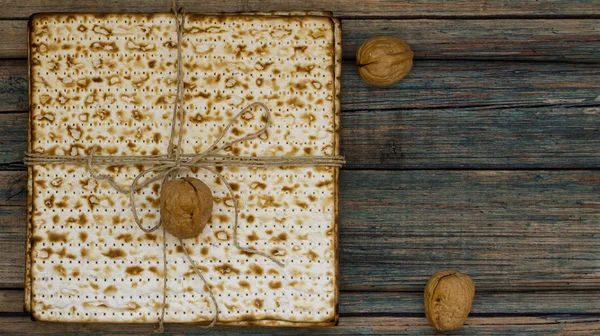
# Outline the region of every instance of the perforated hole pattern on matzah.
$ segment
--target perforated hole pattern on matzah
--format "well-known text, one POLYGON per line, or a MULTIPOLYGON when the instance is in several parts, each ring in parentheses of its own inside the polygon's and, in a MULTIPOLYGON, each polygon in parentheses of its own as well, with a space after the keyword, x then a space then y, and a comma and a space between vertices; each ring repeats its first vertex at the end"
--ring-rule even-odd
MULTIPOLYGON (((37 15, 30 21, 30 151, 58 155, 86 155, 93 145, 100 145, 103 155, 165 155, 176 88, 176 34, 172 14, 75 14, 37 15)), ((270 106, 273 124, 265 136, 233 146, 225 154, 259 156, 282 155, 337 155, 337 86, 336 24, 331 18, 314 16, 221 16, 188 14, 183 42, 186 117, 183 151, 190 154, 205 151, 237 112, 250 103, 260 101, 270 106)), ((241 243, 272 254, 285 263, 284 269, 259 256, 242 254, 232 245, 233 204, 224 185, 216 176, 201 169, 183 175, 198 177, 212 189, 215 200, 212 220, 199 237, 185 241, 187 250, 203 272, 216 295, 222 322, 256 321, 325 322, 335 319, 337 299, 336 249, 337 169, 328 167, 252 168, 227 167, 219 169, 231 184, 240 209, 239 236, 241 243)), ((31 171, 30 278, 31 311, 36 319, 56 321, 155 322, 160 313, 163 272, 161 230, 147 235, 134 224, 127 196, 90 177, 84 166, 66 165, 35 166, 31 171)), ((175 238, 167 235, 167 276, 168 280, 166 322, 190 322, 209 321, 212 315, 209 296, 191 268, 175 238)), ((158 183, 138 193, 137 198, 144 225, 150 227, 158 221, 158 183)), ((228 141, 257 130, 263 113, 258 108, 244 115, 223 141, 228 141)), ((98 167, 98 172, 109 174, 125 185, 147 167, 138 165, 126 167, 98 167)))

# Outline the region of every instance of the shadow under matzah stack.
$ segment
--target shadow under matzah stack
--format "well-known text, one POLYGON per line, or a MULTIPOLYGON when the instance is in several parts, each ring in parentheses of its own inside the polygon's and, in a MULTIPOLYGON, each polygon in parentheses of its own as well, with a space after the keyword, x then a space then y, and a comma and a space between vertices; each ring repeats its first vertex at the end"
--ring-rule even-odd
MULTIPOLYGON (((98 155, 163 155, 167 152, 176 88, 176 29, 173 14, 42 14, 33 16, 29 24, 29 77, 30 105, 29 152, 53 155, 87 155, 94 144, 102 148, 98 155)), ((271 108, 272 124, 266 136, 238 144, 227 150, 229 155, 272 156, 339 155, 339 104, 341 57, 341 33, 338 21, 325 12, 295 13, 187 14, 183 46, 186 123, 183 127, 183 153, 192 154, 206 150, 236 113, 252 102, 261 101, 271 108)), ((338 167, 237 168, 227 167, 219 169, 230 183, 240 208, 239 240, 242 245, 273 254, 286 265, 283 269, 261 256, 242 254, 232 245, 233 204, 222 181, 202 169, 185 175, 201 179, 212 189, 215 201, 212 219, 198 238, 185 240, 186 249, 209 281, 220 307, 219 324, 298 325, 329 325, 337 322, 337 205, 338 167)), ((106 183, 92 179, 85 165, 46 165, 29 167, 29 203, 25 307, 36 320, 78 322, 155 322, 161 311, 163 279, 162 233, 142 233, 133 220, 127 195, 118 193, 106 183)), ((210 299, 174 237, 167 235, 167 304, 165 322, 209 322, 212 317, 210 299)), ((159 187, 157 183, 136 195, 145 227, 158 222, 159 187)), ((98 173, 109 174, 125 185, 148 166, 98 166, 98 173)), ((257 130, 261 113, 254 111, 235 124, 229 136, 238 137, 257 130)))

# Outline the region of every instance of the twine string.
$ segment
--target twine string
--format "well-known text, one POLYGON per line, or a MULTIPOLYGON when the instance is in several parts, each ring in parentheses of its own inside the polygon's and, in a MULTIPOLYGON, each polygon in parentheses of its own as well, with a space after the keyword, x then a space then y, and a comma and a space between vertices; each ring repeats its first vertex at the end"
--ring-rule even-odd
MULTIPOLYGON (((261 102, 255 102, 246 106, 232 118, 208 149, 198 154, 186 154, 182 153, 183 129, 185 123, 182 43, 185 20, 185 13, 182 7, 177 6, 176 0, 172 0, 172 10, 174 14, 177 33, 177 85, 167 155, 137 156, 96 156, 99 146, 93 145, 86 156, 49 155, 36 153, 26 153, 24 162, 28 165, 63 164, 85 164, 91 176, 98 181, 105 181, 118 192, 128 194, 130 201, 130 207, 135 223, 143 232, 150 233, 160 228, 162 224, 161 220, 153 226, 148 228, 144 227, 138 214, 135 197, 138 191, 158 181, 161 187, 178 173, 196 168, 204 169, 218 177, 226 187, 233 204, 234 212, 233 243, 236 248, 246 253, 259 255, 274 262, 281 267, 285 267, 283 263, 267 253, 248 247, 241 246, 238 239, 238 225, 239 209, 233 189, 223 174, 208 167, 275 167, 298 166, 319 166, 340 167, 346 162, 342 156, 265 156, 261 157, 247 156, 231 156, 218 153, 241 142, 257 138, 266 133, 271 123, 271 113, 269 107, 261 102), (130 186, 121 186, 111 175, 98 173, 94 170, 95 165, 133 165, 131 164, 153 165, 136 176, 130 186), (220 143, 233 125, 246 113, 258 107, 264 111, 260 118, 261 124, 258 130, 228 142, 220 143), (177 141, 174 140, 177 132, 177 141)), ((185 248, 183 240, 179 239, 186 257, 191 266, 202 282, 211 299, 214 310, 211 323, 205 327, 213 327, 218 320, 219 310, 218 303, 210 285, 185 248)), ((164 318, 166 307, 167 275, 166 230, 163 225, 163 292, 162 305, 157 327, 154 331, 161 334, 164 330, 164 318)))

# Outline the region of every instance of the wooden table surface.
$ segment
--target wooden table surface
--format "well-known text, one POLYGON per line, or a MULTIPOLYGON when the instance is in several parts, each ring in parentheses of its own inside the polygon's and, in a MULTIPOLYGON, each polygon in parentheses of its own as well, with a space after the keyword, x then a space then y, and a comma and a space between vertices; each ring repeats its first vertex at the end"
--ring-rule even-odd
MULTIPOLYGON (((244 1, 204 0, 182 2, 188 12, 291 10, 330 10, 343 21, 342 150, 348 162, 341 174, 340 218, 341 286, 339 327, 316 329, 217 328, 211 331, 183 325, 167 325, 167 331, 182 334, 329 334, 434 334, 423 314, 422 291, 429 276, 438 270, 455 269, 472 276, 477 288, 470 318, 455 334, 600 334, 600 0, 402 0, 335 0, 244 1), (412 74, 386 90, 369 86, 359 79, 353 59, 357 48, 368 36, 393 35, 406 40, 416 53, 412 74)), ((26 172, 22 161, 26 146, 27 95, 26 24, 28 16, 37 12, 167 12, 171 1, 143 0, 0 0, 0 283, 0 332, 19 334, 45 333, 58 335, 95 333, 150 334, 150 325, 54 324, 34 322, 22 311, 25 237, 26 172)))

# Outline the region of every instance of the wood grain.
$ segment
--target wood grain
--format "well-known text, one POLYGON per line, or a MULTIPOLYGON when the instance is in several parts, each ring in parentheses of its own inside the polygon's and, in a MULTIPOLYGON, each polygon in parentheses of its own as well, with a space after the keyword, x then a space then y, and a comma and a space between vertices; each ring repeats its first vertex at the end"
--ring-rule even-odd
MULTIPOLYGON (((597 120, 600 112, 600 4, 595 0, 490 0, 460 1, 428 0, 305 1, 237 0, 227 2, 182 0, 187 12, 291 10, 330 10, 343 19, 343 40, 342 147, 348 161, 340 179, 341 326, 326 329, 276 328, 267 332, 284 335, 434 334, 423 315, 422 290, 430 274, 442 269, 457 269, 472 276, 478 288, 471 316, 457 335, 503 334, 600 334, 600 183, 600 124, 597 120), (415 66, 408 78, 385 90, 368 86, 358 78, 352 58, 361 42, 374 35, 393 35, 408 40, 415 52, 415 66), (543 170, 501 171, 497 169, 531 169, 543 170), (387 171, 383 169, 409 169, 405 171, 387 171)), ((0 334, 149 334, 151 325, 61 324, 33 323, 21 312, 24 261, 26 176, 21 163, 26 144, 27 82, 25 61, 26 53, 26 19, 31 13, 53 11, 98 12, 166 12, 170 7, 169 1, 24 0, 0 0, 0 36, 0 138, 0 168, 13 171, 0 171, 0 245, 3 249, 0 278, 0 289, 0 334)), ((234 335, 266 333, 263 328, 218 328, 213 331, 234 335)), ((182 325, 167 325, 167 332, 195 335, 199 328, 182 325)))
MULTIPOLYGON (((410 74, 401 81, 388 88, 373 87, 363 82, 360 78, 353 62, 343 62, 342 109, 342 118, 349 111, 368 110, 451 108, 476 107, 494 109, 509 107, 576 106, 600 106, 600 66, 593 64, 567 64, 522 62, 496 62, 417 60, 410 74)), ((27 110, 27 69, 25 60, 5 60, 0 62, 0 112, 21 112, 27 110)))
MULTIPOLYGON (((458 335, 504 335, 508 334, 541 335, 553 334, 562 335, 566 334, 575 335, 592 335, 600 333, 600 320, 599 316, 577 315, 557 315, 553 316, 479 317, 469 317, 464 326, 452 333, 458 335)), ((215 334, 238 335, 263 335, 267 332, 276 335, 428 335, 435 334, 435 330, 428 324, 426 319, 421 317, 399 316, 385 316, 383 317, 341 317, 339 326, 326 328, 276 328, 218 327, 212 330, 215 334)), ((3 317, 0 326, 0 333, 15 335, 119 335, 149 335, 154 325, 148 324, 98 324, 94 323, 78 324, 32 322, 29 317, 16 316, 14 317, 3 317)), ((196 335, 203 331, 196 326, 183 324, 165 324, 166 332, 181 335, 196 335)))
POLYGON ((600 20, 591 19, 587 20, 459 20, 343 20, 343 53, 345 58, 354 58, 358 48, 366 39, 378 35, 392 35, 403 39, 409 43, 415 54, 415 59, 463 59, 500 60, 594 62, 600 61, 600 20))
MULTIPOLYGON (((344 112, 342 118, 341 140, 343 144, 342 154, 346 156, 347 163, 344 169, 495 169, 570 168, 574 169, 595 168, 600 165, 600 125, 597 121, 600 107, 542 107, 528 108, 515 108, 492 109, 480 108, 407 110, 355 111, 344 112)), ((23 113, 0 113, 0 168, 8 170, 23 170, 23 157, 26 150, 27 125, 27 115, 23 113)))
MULTIPOLYGON (((342 47, 344 58, 354 59, 358 46, 368 38, 378 35, 391 35, 399 37, 407 41, 415 53, 415 59, 468 59, 588 62, 600 62, 600 20, 593 19, 537 20, 510 20, 343 20, 343 43, 342 47)), ((26 20, 7 20, 0 22, 0 34, 5 37, 0 45, 0 58, 27 58, 27 37, 26 20)))
POLYGON ((3 289, 5 290, 0 290, 0 313, 23 313, 23 307, 24 291, 19 289, 15 290, 9 290, 3 289))
MULTIPOLYGON (((590 64, 576 64, 480 62, 421 61, 416 63, 412 73, 404 80, 389 89, 371 87, 360 80, 352 64, 345 61, 343 74, 342 129, 343 154, 347 157, 349 169, 444 169, 448 168, 493 169, 564 168, 597 168, 600 164, 600 125, 597 121, 600 110, 600 67, 590 64)), ((22 169, 21 161, 26 147, 26 114, 0 114, 0 167, 4 169, 22 169)), ((0 111, 24 111, 26 107, 26 69, 24 61, 2 61, 0 65, 0 111)))
MULTIPOLYGON (((441 269, 455 269, 470 275, 480 291, 515 290, 600 289, 600 216, 600 171, 345 171, 341 173, 340 206, 340 259, 341 289, 356 291, 421 291, 429 276, 441 269)), ((25 232, 25 206, 8 205, 25 199, 20 193, 0 207, 0 240, 5 251, 0 278, 0 288, 18 288, 22 286, 25 232)), ((3 172, 0 178, 18 182, 26 172, 3 172)), ((0 199, 4 200, 15 191, 1 190, 0 199)))
POLYGON ((18 207, 8 207, 0 206, 0 246, 2 246, 2 258, 0 258, 0 267, 3 271, 0 275, 0 288, 23 288, 24 280, 26 229, 26 214, 24 206, 18 207))
POLYGON ((28 107, 28 92, 27 65, 26 61, 16 60, 2 60, 0 63, 0 112, 15 111, 25 111, 28 107))
MULTIPOLYGON (((482 292, 477 289, 470 315, 475 316, 498 314, 524 315, 587 314, 600 314, 600 291, 575 291, 519 292, 498 293, 492 292, 482 292)), ((340 299, 340 312, 341 316, 350 315, 365 315, 420 314, 424 317, 423 292, 342 292, 340 299)))
MULTIPOLYGON (((225 4, 220 0, 208 0, 202 1, 180 0, 179 3, 184 6, 187 12, 212 12, 310 10, 320 10, 333 11, 335 16, 347 18, 386 17, 392 18, 437 17, 474 17, 489 16, 504 17, 508 16, 527 17, 548 17, 591 16, 600 14, 600 8, 596 0, 546 0, 542 2, 533 0, 483 0, 461 1, 429 0, 403 0, 397 1, 375 0, 365 0, 360 2, 349 0, 323 1, 319 0, 289 0, 284 2, 276 0, 232 0, 225 4)), ((125 0, 100 1, 94 0, 23 0, 16 2, 12 0, 0 0, 0 19, 26 18, 34 13, 44 12, 168 12, 171 7, 170 1, 140 0, 135 1, 125 0)))
MULTIPOLYGON (((478 316, 496 314, 529 315, 584 314, 600 314, 600 291, 571 291, 527 292, 493 293, 477 291, 471 311, 471 316, 478 316)), ((423 292, 341 292, 339 309, 342 317, 349 316, 398 315, 402 314, 414 316, 419 315, 424 317, 423 292)), ((0 290, 0 313, 23 313, 23 290, 0 290)))
POLYGON ((0 58, 27 58, 27 22, 23 20, 2 20, 0 23, 0 34, 3 38, 2 42, 0 45, 0 58))

